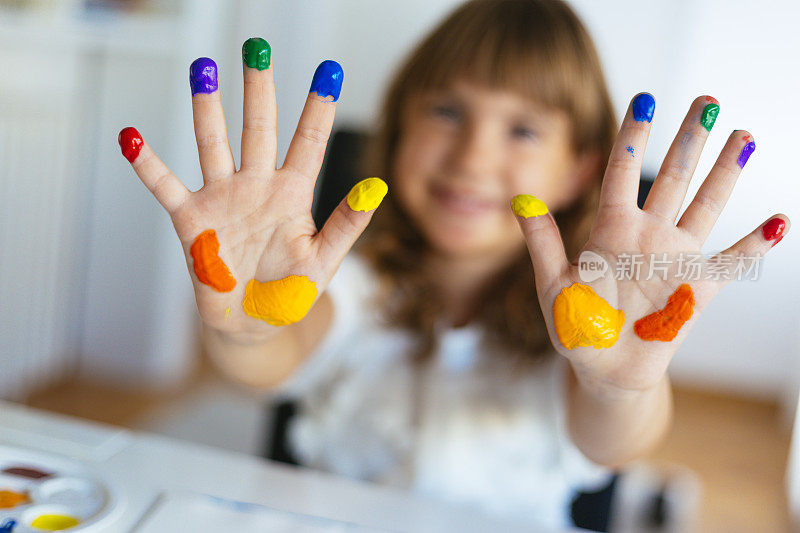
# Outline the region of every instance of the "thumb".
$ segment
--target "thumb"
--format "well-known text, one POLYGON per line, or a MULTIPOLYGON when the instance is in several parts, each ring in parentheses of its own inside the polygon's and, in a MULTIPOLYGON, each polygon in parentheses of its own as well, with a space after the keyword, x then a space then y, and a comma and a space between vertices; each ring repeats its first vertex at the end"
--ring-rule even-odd
POLYGON ((555 221, 544 202, 531 195, 521 194, 514 197, 511 202, 512 209, 517 218, 525 237, 536 277, 536 284, 540 291, 551 286, 568 267, 568 263, 562 239, 555 221))
POLYGON ((322 265, 332 271, 336 268, 367 226, 373 215, 375 210, 380 204, 388 191, 388 186, 381 178, 371 177, 361 181, 354 186, 332 213, 317 236, 319 242, 318 257, 322 265))

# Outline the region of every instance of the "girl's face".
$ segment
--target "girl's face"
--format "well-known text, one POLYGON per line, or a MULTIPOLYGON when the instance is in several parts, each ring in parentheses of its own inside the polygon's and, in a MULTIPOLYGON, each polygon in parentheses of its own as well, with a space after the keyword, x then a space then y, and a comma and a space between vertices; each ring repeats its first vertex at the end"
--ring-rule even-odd
POLYGON ((523 237, 510 207, 510 200, 515 194, 528 193, 542 199, 553 212, 564 206, 576 196, 592 170, 586 158, 577 156, 571 146, 571 133, 566 113, 543 108, 513 93, 488 89, 466 82, 457 82, 449 89, 422 95, 409 104, 403 117, 393 176, 393 192, 435 251, 450 256, 463 257, 481 254, 511 254, 524 245, 523 237))

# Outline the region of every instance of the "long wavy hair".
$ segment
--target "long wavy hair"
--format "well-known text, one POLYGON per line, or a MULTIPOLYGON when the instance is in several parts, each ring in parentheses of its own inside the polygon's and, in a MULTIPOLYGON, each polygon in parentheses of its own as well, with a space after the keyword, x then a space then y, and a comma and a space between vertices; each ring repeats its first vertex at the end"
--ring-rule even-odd
MULTIPOLYGON (((598 56, 588 33, 573 11, 561 0, 472 0, 458 7, 413 50, 394 75, 385 94, 378 128, 365 157, 365 175, 386 176, 390 191, 356 249, 370 263, 383 282, 378 304, 391 324, 414 332, 418 341, 415 361, 427 361, 436 348, 436 324, 442 312, 436 280, 427 275, 423 267, 430 249, 421 232, 391 192, 391 177, 402 124, 401 117, 412 99, 428 91, 447 88, 457 78, 485 87, 513 91, 546 107, 566 112, 570 121, 573 149, 579 154, 595 152, 600 162, 607 161, 618 128, 598 56)), ((531 259, 525 248, 487 288, 474 321, 484 327, 486 341, 500 353, 523 354, 525 362, 536 362, 553 354, 536 293, 531 259)), ((554 213, 569 257, 573 257, 586 243, 598 204, 603 168, 600 164, 580 195, 567 207, 554 213)))

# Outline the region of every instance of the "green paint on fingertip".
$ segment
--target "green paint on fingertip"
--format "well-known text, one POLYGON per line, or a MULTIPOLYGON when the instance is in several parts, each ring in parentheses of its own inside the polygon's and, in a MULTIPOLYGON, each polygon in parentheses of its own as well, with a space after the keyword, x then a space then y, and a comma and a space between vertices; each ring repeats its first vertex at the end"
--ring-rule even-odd
POLYGON ((713 103, 705 106, 700 120, 701 124, 707 131, 711 131, 719 113, 720 107, 718 104, 713 104, 713 103))
POLYGON ((242 57, 245 64, 251 68, 255 68, 260 71, 268 69, 271 63, 271 48, 268 42, 261 38, 250 38, 243 43, 242 48, 242 57))

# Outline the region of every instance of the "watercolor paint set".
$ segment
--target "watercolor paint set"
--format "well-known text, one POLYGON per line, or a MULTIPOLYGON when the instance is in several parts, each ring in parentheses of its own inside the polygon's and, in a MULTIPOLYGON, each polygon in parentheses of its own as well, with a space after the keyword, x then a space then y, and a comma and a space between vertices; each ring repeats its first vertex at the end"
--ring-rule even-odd
POLYGON ((46 531, 99 531, 115 506, 115 501, 106 485, 79 463, 66 458, 4 446, 0 446, 0 533, 28 533, 46 531))

